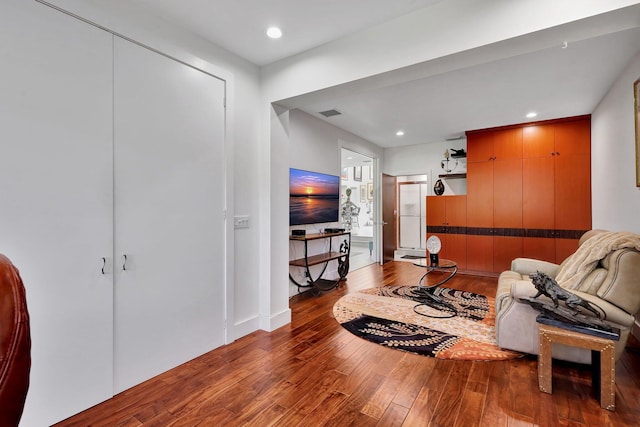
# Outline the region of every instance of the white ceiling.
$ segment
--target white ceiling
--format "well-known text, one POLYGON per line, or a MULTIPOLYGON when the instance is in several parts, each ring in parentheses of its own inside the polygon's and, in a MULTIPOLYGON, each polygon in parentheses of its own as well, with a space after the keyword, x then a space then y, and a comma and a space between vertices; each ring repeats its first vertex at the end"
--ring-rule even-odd
MULTIPOLYGON (((462 135, 464 131, 529 121, 524 115, 530 111, 537 111, 539 120, 591 113, 628 62, 640 49, 640 27, 622 31, 602 31, 605 35, 596 36, 569 43, 567 47, 558 46, 469 67, 374 90, 361 90, 318 102, 316 96, 296 98, 297 106, 308 113, 383 147, 390 147, 443 141, 448 137, 462 135), (318 112, 336 108, 342 115, 324 119, 318 112), (404 129, 405 135, 399 138, 394 135, 397 129, 404 129)), ((151 15, 173 26, 189 31, 258 65, 264 65, 445 0, 284 0, 86 0, 106 8, 116 8, 130 15, 151 15), (269 25, 278 25, 283 29, 284 37, 276 41, 266 38, 263 33, 269 25)))
MULTIPOLYGON (((260 66, 274 62, 366 28, 406 14, 443 0, 225 0, 128 0, 132 8, 153 14, 183 28, 187 28, 194 33, 260 66), (265 38, 266 28, 278 25, 283 31, 283 38, 276 40, 265 38)), ((103 3, 115 0, 98 0, 103 3)))
POLYGON ((443 141, 448 138, 463 135, 465 131, 545 119, 590 114, 629 61, 640 49, 640 29, 636 28, 569 44, 565 49, 561 46, 445 73, 422 79, 369 91, 302 107, 304 111, 383 147, 410 145, 443 141), (317 113, 331 109, 339 110, 343 114, 326 118, 317 113), (525 118, 530 111, 538 112, 536 119, 525 118), (395 133, 399 129, 406 131, 404 136, 396 138, 395 133))

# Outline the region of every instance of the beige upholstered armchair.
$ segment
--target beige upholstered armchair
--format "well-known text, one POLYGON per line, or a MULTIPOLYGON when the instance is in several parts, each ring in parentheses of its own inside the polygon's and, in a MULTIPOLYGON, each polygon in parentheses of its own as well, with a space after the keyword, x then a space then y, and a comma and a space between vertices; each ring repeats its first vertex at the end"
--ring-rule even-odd
MULTIPOLYGON (((541 313, 529 305, 518 301, 519 298, 526 298, 535 296, 537 292, 528 276, 537 271, 543 272, 556 280, 560 286, 593 304, 607 323, 621 330, 620 341, 616 343, 616 361, 622 354, 635 319, 640 309, 640 235, 629 233, 614 233, 601 230, 591 230, 584 234, 580 240, 578 250, 559 265, 543 261, 521 258, 513 260, 511 270, 503 272, 499 278, 496 300, 496 326, 497 342, 500 347, 537 355, 539 346, 536 316, 541 313)), ((591 355, 589 350, 554 344, 553 358, 581 363, 591 363, 591 355)))

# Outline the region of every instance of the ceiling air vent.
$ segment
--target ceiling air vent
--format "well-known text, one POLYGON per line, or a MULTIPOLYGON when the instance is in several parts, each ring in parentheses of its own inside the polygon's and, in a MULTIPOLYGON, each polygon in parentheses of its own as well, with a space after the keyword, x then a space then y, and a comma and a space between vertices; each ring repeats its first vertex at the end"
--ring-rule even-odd
POLYGON ((320 112, 318 113, 328 118, 329 117, 340 115, 342 114, 340 111, 333 109, 329 110, 328 110, 320 112))

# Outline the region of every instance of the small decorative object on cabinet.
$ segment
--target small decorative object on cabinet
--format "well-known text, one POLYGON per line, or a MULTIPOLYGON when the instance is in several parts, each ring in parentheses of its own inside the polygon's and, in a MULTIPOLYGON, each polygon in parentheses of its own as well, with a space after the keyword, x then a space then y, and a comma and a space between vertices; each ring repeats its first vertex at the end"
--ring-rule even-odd
POLYGON ((430 266, 438 266, 439 262, 439 258, 438 254, 441 249, 441 241, 437 236, 433 235, 427 239, 427 249, 430 254, 430 266))
POLYGON ((445 191, 444 185, 441 179, 439 179, 435 182, 434 189, 434 193, 437 195, 441 195, 444 193, 444 189, 445 191))
POLYGON ((451 152, 452 150, 451 157, 454 158, 464 158, 466 157, 466 153, 464 148, 460 149, 453 149, 452 147, 451 152))
POLYGON ((301 283, 297 281, 289 274, 290 280, 297 286, 299 290, 303 288, 310 288, 317 292, 330 290, 338 286, 341 281, 345 280, 349 270, 349 260, 351 241, 351 233, 347 231, 341 232, 313 234, 308 234, 304 236, 290 236, 290 242, 304 242, 304 257, 289 261, 290 266, 305 268, 306 283, 301 283), (329 244, 329 248, 328 252, 315 255, 309 255, 308 248, 308 242, 313 240, 328 239, 329 244), (322 276, 326 270, 329 262, 336 259, 338 263, 337 271, 339 276, 338 280, 332 280, 322 279, 322 276), (345 236, 339 247, 338 251, 333 251, 333 239, 345 236), (321 270, 317 277, 313 278, 310 267, 321 264, 321 270))
MULTIPOLYGON (((450 166, 451 158, 452 157, 448 149, 446 149, 444 153, 444 160, 442 160, 440 164, 442 169, 447 173, 447 174, 452 172, 458 165, 458 160, 456 159, 455 158, 453 166, 450 166)), ((460 156, 455 156, 458 157, 460 156)))

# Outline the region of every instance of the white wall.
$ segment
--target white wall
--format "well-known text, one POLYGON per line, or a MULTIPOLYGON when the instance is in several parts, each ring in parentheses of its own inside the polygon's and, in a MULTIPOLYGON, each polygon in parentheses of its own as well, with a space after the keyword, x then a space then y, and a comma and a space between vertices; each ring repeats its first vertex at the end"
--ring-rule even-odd
MULTIPOLYGON (((384 153, 383 173, 394 176, 424 174, 428 174, 428 181, 429 195, 434 195, 433 187, 439 175, 445 173, 439 164, 444 158, 444 150, 459 149, 466 149, 466 139, 401 147, 385 148, 384 153)), ((446 178, 442 180, 445 186, 445 195, 455 195, 466 194, 466 179, 458 179, 446 178)), ((457 167, 450 173, 466 173, 466 158, 461 158, 457 167)), ((455 163, 455 159, 450 159, 450 169, 455 163)))
POLYGON ((289 151, 291 162, 291 167, 336 175, 341 175, 341 148, 345 148, 360 154, 375 158, 383 158, 383 149, 375 144, 314 117, 300 110, 295 109, 290 111, 291 130, 290 134, 289 151))
POLYGON ((636 186, 636 165, 633 86, 633 82, 640 77, 640 53, 630 63, 599 104, 592 114, 592 199, 593 227, 619 231, 628 231, 640 233, 640 188, 636 186))
MULTIPOLYGON (((361 138, 314 117, 300 110, 295 109, 290 111, 289 122, 290 129, 289 138, 289 167, 334 175, 341 175, 341 148, 347 148, 355 152, 375 158, 383 158, 383 149, 361 138)), ((289 228, 304 229, 310 233, 319 232, 326 227, 339 227, 341 223, 329 223, 290 227, 289 228)), ((300 258, 304 253, 297 243, 292 243, 289 248, 290 258, 300 258)), ((309 245, 311 254, 324 252, 326 242, 319 241, 309 245)), ((332 262, 323 277, 330 278, 337 278, 337 262, 332 262)), ((291 268, 291 274, 298 282, 303 283, 302 269, 291 268)), ((289 291, 290 296, 298 293, 298 288, 290 282, 289 291)), ((288 186, 286 190, 288 196, 288 186)), ((317 271, 317 267, 312 272, 317 271)))

